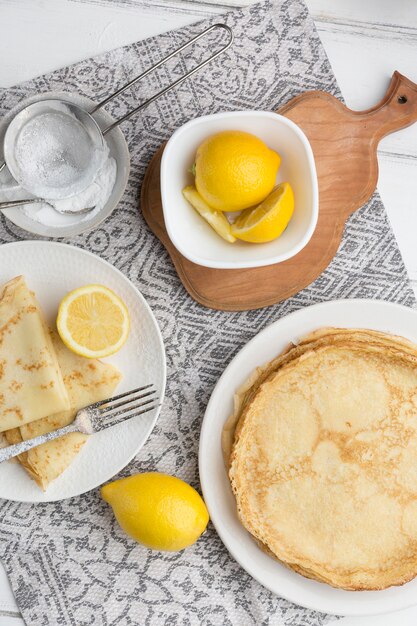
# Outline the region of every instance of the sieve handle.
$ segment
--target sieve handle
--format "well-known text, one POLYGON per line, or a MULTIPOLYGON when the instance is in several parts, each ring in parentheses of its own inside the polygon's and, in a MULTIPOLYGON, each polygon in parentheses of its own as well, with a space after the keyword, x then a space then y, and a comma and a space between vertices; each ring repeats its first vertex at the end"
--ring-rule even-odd
POLYGON ((219 56, 231 46, 234 38, 232 29, 224 23, 218 23, 211 26, 203 31, 195 37, 171 53, 156 64, 144 72, 98 104, 90 113, 93 114, 122 93, 168 61, 175 56, 193 44, 201 38, 212 31, 217 29, 221 29, 227 32, 229 36, 228 42, 217 52, 171 84, 126 114, 103 130, 103 135, 122 123, 146 107, 160 97, 178 85, 219 56))

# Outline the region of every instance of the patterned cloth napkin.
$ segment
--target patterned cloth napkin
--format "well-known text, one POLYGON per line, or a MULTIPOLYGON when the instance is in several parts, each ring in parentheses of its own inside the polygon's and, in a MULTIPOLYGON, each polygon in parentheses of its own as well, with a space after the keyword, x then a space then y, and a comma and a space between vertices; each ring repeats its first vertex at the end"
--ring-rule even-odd
MULTIPOLYGON (((168 365, 167 394, 159 421, 144 448, 121 475, 152 469, 174 474, 198 487, 197 459, 200 424, 212 390, 223 369, 245 343, 267 325, 299 307, 337 298, 377 298, 414 306, 415 302, 400 254, 378 194, 349 220, 341 246, 330 267, 309 287, 284 303, 264 309, 240 313, 213 312, 192 301, 183 288, 164 248, 147 227, 138 208, 141 181, 151 156, 176 128, 193 117, 217 111, 244 109, 275 109, 306 89, 322 89, 341 96, 313 22, 302 0, 281 0, 259 4, 227 15, 224 19, 234 29, 235 43, 230 50, 175 91, 148 108, 144 114, 125 123, 123 129, 129 143, 133 167, 125 196, 111 217, 98 228, 69 242, 106 258, 128 276, 144 294, 158 319, 165 341, 168 365)), ((28 625, 98 626, 151 625, 322 625, 330 618, 294 605, 262 588, 230 556, 211 525, 195 546, 175 554, 153 553, 132 542, 120 529, 96 490, 82 496, 52 504, 19 504, 1 501, 0 555, 9 575, 17 603, 28 625)), ((208 21, 148 39, 46 75, 0 93, 0 114, 4 114, 22 99, 39 91, 77 91, 98 101, 206 27, 208 21)), ((175 62, 149 79, 139 90, 141 99, 184 72, 184 68, 204 57, 204 44, 194 49, 193 58, 175 62)), ((5 243, 29 237, 3 217, 0 222, 0 242, 5 243)), ((134 94, 124 95, 110 111, 119 116, 135 103, 134 94)))

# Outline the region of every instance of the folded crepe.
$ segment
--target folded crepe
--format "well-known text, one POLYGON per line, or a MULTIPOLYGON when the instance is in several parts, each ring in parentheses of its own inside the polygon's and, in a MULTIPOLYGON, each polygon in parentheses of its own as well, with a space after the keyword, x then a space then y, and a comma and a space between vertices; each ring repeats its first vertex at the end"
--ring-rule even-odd
POLYGON ((28 288, 23 276, 18 276, 4 285, 0 292, 0 432, 29 423, 49 415, 69 409, 70 403, 54 349, 41 311, 34 295, 28 288))
MULTIPOLYGON (((69 424, 73 421, 78 410, 92 403, 111 397, 121 378, 121 374, 114 366, 97 360, 81 357, 68 350, 54 331, 50 336, 62 373, 64 382, 69 399, 70 409, 58 412, 54 414, 10 430, 4 433, 9 444, 17 443, 59 428, 69 424)), ((72 433, 36 447, 22 454, 18 458, 23 467, 43 490, 69 466, 87 439, 87 436, 77 433, 72 433)))

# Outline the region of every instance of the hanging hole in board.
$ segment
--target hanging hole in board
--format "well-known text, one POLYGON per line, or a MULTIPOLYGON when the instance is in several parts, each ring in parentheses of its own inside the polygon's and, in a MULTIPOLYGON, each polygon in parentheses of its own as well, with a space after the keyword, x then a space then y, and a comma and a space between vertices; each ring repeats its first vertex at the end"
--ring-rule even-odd
POLYGON ((397 99, 398 103, 401 104, 405 104, 407 101, 408 100, 406 95, 400 95, 397 99))

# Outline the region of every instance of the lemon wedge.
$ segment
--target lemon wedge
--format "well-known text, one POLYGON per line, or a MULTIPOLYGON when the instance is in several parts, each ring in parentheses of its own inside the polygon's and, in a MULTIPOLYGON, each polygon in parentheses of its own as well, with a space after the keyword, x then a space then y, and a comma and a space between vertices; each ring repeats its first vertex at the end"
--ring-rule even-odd
POLYGON ((60 336, 65 345, 76 354, 89 358, 99 358, 108 356, 118 351, 123 345, 128 337, 130 326, 129 314, 126 306, 120 298, 110 289, 102 285, 93 284, 81 287, 67 294, 60 303, 57 320, 57 328, 60 336))
POLYGON ((101 487, 101 497, 110 504, 117 520, 124 531, 135 540, 149 548, 156 550, 169 551, 178 551, 194 543, 205 530, 209 519, 209 515, 205 504, 201 497, 195 489, 180 479, 166 474, 154 472, 146 472, 117 480, 101 487))
POLYGON ((217 234, 230 243, 234 243, 236 241, 235 237, 231 234, 231 229, 230 224, 223 213, 210 207, 205 201, 194 186, 188 186, 183 189, 183 194, 185 198, 207 223, 214 229, 217 234))
POLYGON ((277 186, 263 202, 257 206, 243 211, 231 227, 231 234, 238 239, 254 243, 265 243, 273 240, 279 237, 287 226, 293 214, 294 208, 294 198, 293 191, 289 183, 282 183, 277 186))

